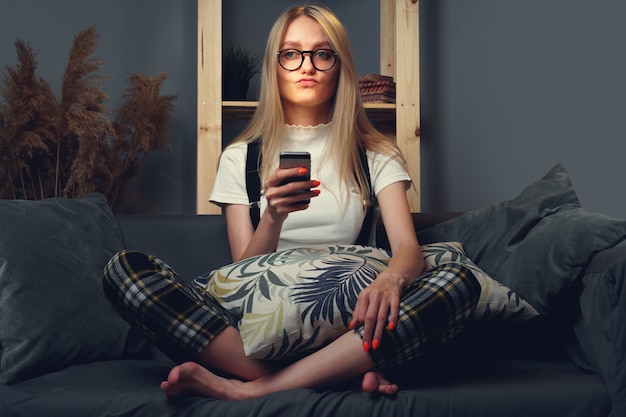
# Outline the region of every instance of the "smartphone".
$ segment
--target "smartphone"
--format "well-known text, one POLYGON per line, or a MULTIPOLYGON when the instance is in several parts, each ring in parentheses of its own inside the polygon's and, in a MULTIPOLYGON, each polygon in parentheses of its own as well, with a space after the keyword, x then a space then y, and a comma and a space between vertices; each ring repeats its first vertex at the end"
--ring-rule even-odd
MULTIPOLYGON (((303 167, 307 169, 307 173, 305 175, 292 177, 285 180, 280 184, 282 185, 296 181, 310 180, 311 162, 311 157, 309 152, 304 152, 284 151, 280 153, 279 165, 281 169, 288 168, 303 167)), ((295 203, 298 204, 309 204, 311 199, 306 199, 295 203)))

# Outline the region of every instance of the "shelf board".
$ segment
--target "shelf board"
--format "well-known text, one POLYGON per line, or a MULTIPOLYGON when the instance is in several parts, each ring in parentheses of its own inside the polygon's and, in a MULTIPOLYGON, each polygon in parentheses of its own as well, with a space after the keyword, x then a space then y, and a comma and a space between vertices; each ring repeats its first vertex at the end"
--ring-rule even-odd
MULTIPOLYGON (((223 116, 226 118, 248 118, 252 116, 255 110, 258 105, 258 101, 223 101, 222 106, 223 116)), ((396 105, 393 103, 364 103, 364 107, 369 117, 374 120, 391 120, 395 119, 395 113, 396 105)))
POLYGON ((369 118, 373 120, 386 121, 391 121, 395 120, 396 116, 396 103, 364 103, 363 105, 367 113, 369 118))

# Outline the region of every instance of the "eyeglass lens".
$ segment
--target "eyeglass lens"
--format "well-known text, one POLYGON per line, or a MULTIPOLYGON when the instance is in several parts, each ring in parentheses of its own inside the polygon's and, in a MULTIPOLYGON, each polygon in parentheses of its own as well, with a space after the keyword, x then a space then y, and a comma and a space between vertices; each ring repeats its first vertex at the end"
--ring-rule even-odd
POLYGON ((302 51, 295 49, 286 49, 278 52, 278 59, 279 63, 285 70, 294 71, 300 68, 304 61, 305 54, 309 54, 311 58, 312 64, 318 71, 328 71, 335 65, 337 57, 336 53, 334 51, 327 49, 320 49, 313 51, 302 51))

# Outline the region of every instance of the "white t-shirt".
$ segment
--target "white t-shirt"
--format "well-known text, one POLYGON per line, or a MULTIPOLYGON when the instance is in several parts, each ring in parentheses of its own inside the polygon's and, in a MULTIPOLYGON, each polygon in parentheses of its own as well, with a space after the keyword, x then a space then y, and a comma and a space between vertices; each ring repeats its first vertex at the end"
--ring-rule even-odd
MULTIPOLYGON (((283 223, 277 250, 317 245, 338 244, 352 244, 357 240, 365 214, 365 208, 359 193, 354 188, 349 191, 349 202, 345 203, 345 190, 341 189, 338 172, 333 162, 328 157, 320 167, 320 161, 326 145, 333 146, 327 140, 330 127, 329 123, 313 127, 286 126, 283 151, 307 151, 311 153, 311 178, 319 180, 321 195, 311 199, 309 209, 291 213, 283 223)), ((234 204, 249 205, 245 173, 247 150, 247 144, 239 143, 227 147, 221 155, 215 184, 209 200, 216 204, 234 204)), ((367 151, 368 162, 373 192, 377 196, 380 191, 390 184, 400 181, 406 181, 408 186, 411 180, 401 164, 387 156, 367 151)), ((262 194, 261 201, 261 214, 265 209, 267 201, 262 194)))

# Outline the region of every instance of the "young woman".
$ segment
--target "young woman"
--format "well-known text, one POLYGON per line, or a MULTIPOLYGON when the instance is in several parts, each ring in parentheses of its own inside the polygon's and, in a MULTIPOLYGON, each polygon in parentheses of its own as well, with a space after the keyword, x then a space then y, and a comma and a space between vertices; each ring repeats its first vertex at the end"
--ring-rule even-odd
POLYGON ((404 291, 422 273, 423 259, 415 234, 406 194, 410 181, 397 146, 371 126, 360 102, 357 79, 347 35, 339 20, 324 6, 291 7, 280 16, 270 33, 264 59, 259 107, 246 130, 223 152, 211 200, 224 208, 233 261, 288 248, 319 244, 354 243, 364 218, 367 204, 372 204, 359 158, 359 148, 366 149, 372 186, 393 254, 387 268, 359 296, 350 325, 355 331, 345 334, 313 354, 287 366, 245 357, 236 321, 221 309, 218 304, 186 285, 161 261, 141 252, 127 251, 116 255, 105 272, 105 291, 120 313, 135 327, 173 357, 182 357, 183 363, 173 368, 161 387, 166 395, 174 396, 191 393, 225 399, 245 399, 293 388, 329 386, 361 376, 364 391, 394 394, 399 387, 386 380, 378 369, 410 362, 424 341, 417 340, 416 297, 404 291), (248 143, 261 139, 262 162, 260 173, 264 190, 258 227, 253 227, 246 187, 245 163, 248 143), (297 181, 282 185, 284 180, 301 175, 303 168, 278 169, 278 156, 284 150, 311 152, 311 180, 297 181), (220 377, 214 371, 231 375, 233 379, 220 377), (310 198, 310 204, 301 203, 303 196, 310 198))

